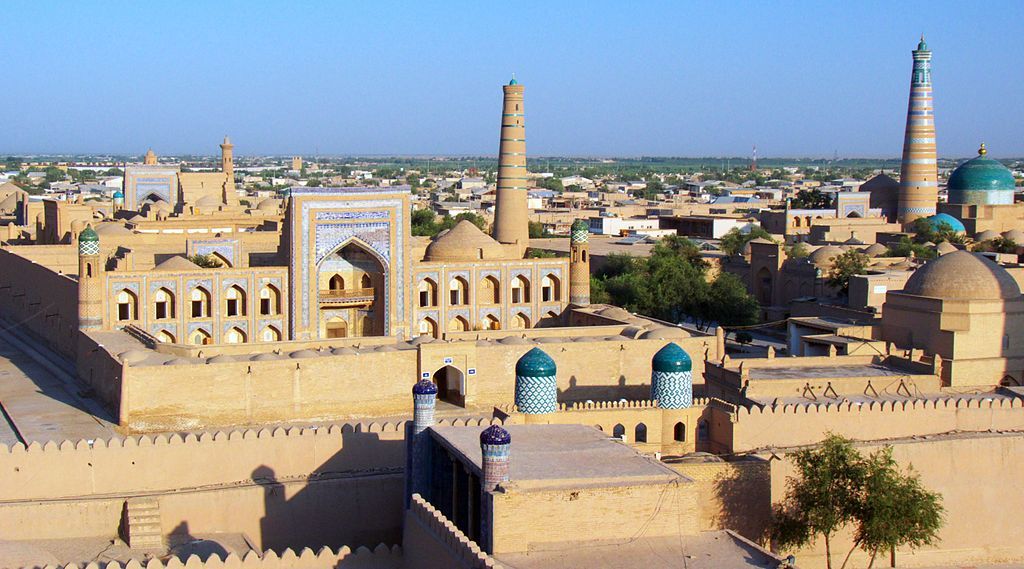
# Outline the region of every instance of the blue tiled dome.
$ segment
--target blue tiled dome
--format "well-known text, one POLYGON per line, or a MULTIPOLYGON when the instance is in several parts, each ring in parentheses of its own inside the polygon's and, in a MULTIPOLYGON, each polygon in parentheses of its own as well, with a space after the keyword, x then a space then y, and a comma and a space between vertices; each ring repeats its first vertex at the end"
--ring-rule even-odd
POLYGON ((435 383, 428 379, 422 379, 413 386, 412 391, 414 395, 420 395, 437 394, 438 389, 435 383))
POLYGON ((508 431, 498 425, 492 425, 482 431, 480 435, 480 443, 488 445, 506 445, 511 443, 511 437, 508 431))
POLYGON ((961 221, 951 215, 944 213, 940 213, 928 217, 927 220, 932 229, 936 231, 940 230, 942 225, 945 224, 949 226, 954 231, 960 233, 966 232, 965 227, 961 221))
POLYGON ((963 163, 952 172, 947 183, 948 199, 949 203, 958 204, 999 205, 1012 204, 1016 184, 1012 172, 1000 162, 987 157, 987 151, 982 144, 978 156, 963 163))
POLYGON ((691 371, 692 367, 692 362, 690 356, 680 347, 674 343, 668 343, 653 356, 652 363, 652 370, 660 372, 676 372, 691 371))
POLYGON ((124 199, 124 193, 120 190, 116 190, 113 195, 113 199, 124 199))
POLYGON ((520 358, 517 362, 515 371, 517 376, 535 377, 541 377, 554 376, 556 373, 556 363, 540 348, 534 347, 520 358))

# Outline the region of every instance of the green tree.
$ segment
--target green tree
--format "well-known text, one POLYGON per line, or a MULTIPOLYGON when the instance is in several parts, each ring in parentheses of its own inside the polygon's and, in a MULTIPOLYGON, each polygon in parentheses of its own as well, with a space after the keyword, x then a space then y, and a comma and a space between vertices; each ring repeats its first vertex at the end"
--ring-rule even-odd
POLYGON ((713 320, 724 326, 744 326, 756 323, 760 312, 760 307, 756 300, 750 295, 742 281, 733 273, 721 272, 709 286, 708 297, 708 306, 706 312, 708 320, 713 320))
POLYGON ((544 228, 543 224, 539 222, 533 221, 529 221, 528 232, 529 230, 529 237, 533 239, 550 237, 550 235, 544 228))
POLYGON ((804 258, 808 257, 810 253, 805 243, 800 242, 793 245, 786 250, 787 258, 793 259, 797 259, 804 258))
POLYGON ((417 209, 412 212, 411 219, 412 232, 414 236, 435 236, 438 231, 435 220, 437 215, 430 209, 417 209))
POLYGON ((834 201, 832 196, 823 192, 820 189, 815 188, 808 190, 799 190, 792 200, 791 207, 795 209, 829 209, 834 207, 834 201))
POLYGON ((759 226, 752 226, 748 232, 744 232, 737 228, 733 228, 720 238, 720 249, 728 256, 735 256, 740 254, 745 245, 750 241, 759 238, 771 240, 771 234, 759 226))
POLYGON ((657 180, 649 180, 647 183, 642 193, 643 197, 650 200, 655 200, 659 198, 665 191, 664 184, 657 180))
POLYGON ((917 218, 912 225, 912 230, 915 234, 913 240, 917 243, 924 243, 929 242, 937 244, 943 241, 947 241, 953 244, 962 244, 966 243, 966 236, 962 233, 955 231, 951 225, 941 220, 936 226, 926 218, 917 218))
POLYGON ((536 181, 538 187, 558 192, 565 191, 561 179, 561 178, 553 176, 548 178, 541 178, 536 181))
POLYGON ((856 250, 848 250, 833 259, 833 263, 829 270, 827 277, 827 283, 831 286, 839 289, 843 295, 848 294, 850 278, 854 275, 865 274, 869 261, 869 257, 863 253, 856 250))
POLYGON ((1015 253, 1019 247, 1013 239, 1000 236, 995 238, 978 243, 973 247, 973 251, 978 252, 1015 253))
POLYGON ((904 235, 898 242, 888 244, 886 253, 883 256, 890 257, 913 257, 925 260, 929 260, 934 258, 938 255, 936 251, 919 243, 916 243, 904 235))

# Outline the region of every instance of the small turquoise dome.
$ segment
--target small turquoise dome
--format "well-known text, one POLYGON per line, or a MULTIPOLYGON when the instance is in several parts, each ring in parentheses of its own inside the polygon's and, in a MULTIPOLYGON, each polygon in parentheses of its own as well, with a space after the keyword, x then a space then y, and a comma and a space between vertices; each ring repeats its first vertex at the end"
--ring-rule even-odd
POLYGON ((677 372, 691 371, 692 367, 692 361, 688 353, 676 344, 670 342, 658 351, 654 356, 652 360, 652 367, 653 371, 670 373, 677 372))
POLYGON ((542 350, 540 348, 534 347, 520 358, 517 362, 515 371, 517 376, 534 377, 544 377, 555 376, 556 372, 556 365, 552 358, 542 350))
POLYGON ((917 47, 917 51, 928 51, 928 46, 925 41, 923 35, 922 36, 917 47))
POLYGON ((1013 194, 1016 188, 1015 180, 1011 171, 998 161, 987 157, 987 150, 982 143, 978 156, 963 163, 952 172, 947 182, 948 202, 954 204, 991 205, 1005 205, 1013 203, 1013 194))
POLYGON ((99 236, 90 224, 86 226, 86 228, 79 233, 78 239, 79 243, 85 243, 90 242, 99 243, 99 236))
POLYGON ((510 433, 499 425, 491 425, 482 431, 480 435, 480 443, 483 445, 508 445, 511 441, 510 433))
POLYGON ((944 223, 949 226, 954 231, 958 233, 962 233, 966 232, 965 227, 961 221, 951 215, 944 213, 939 213, 926 218, 933 231, 939 231, 944 223))
POLYGON ((570 230, 574 232, 577 231, 589 231, 589 225, 587 221, 578 217, 571 225, 570 230))
POLYGON ((422 379, 413 386, 412 391, 414 395, 428 395, 437 393, 438 389, 435 383, 428 379, 422 379))
POLYGON ((124 194, 121 190, 117 190, 113 195, 113 199, 124 199, 124 194))
POLYGON ((509 85, 517 85, 518 83, 518 82, 514 77, 510 80, 509 85))

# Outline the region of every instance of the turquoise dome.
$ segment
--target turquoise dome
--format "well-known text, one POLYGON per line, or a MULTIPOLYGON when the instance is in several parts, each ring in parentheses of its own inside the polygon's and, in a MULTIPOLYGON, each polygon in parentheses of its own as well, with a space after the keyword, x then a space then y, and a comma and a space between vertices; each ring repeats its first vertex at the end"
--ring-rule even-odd
POLYGON ((555 376, 556 372, 556 365, 552 358, 542 350, 540 348, 534 347, 520 358, 517 362, 516 367, 516 376, 541 377, 555 376))
POLYGON ((113 199, 124 199, 124 194, 121 190, 117 190, 113 195, 113 199))
POLYGON ((933 231, 939 231, 944 223, 949 226, 954 231, 958 233, 962 233, 966 232, 965 227, 961 221, 951 215, 944 213, 939 213, 926 218, 933 231))
POLYGON ((79 243, 92 242, 99 243, 99 237, 95 230, 93 229, 91 225, 87 225, 85 229, 80 232, 78 238, 79 243))
POLYGON ((1016 183, 1011 171, 998 161, 987 157, 987 151, 982 144, 978 156, 963 163, 953 171, 947 182, 948 202, 953 204, 998 205, 1012 204, 1016 183))
POLYGON ((668 343, 655 354, 652 360, 652 367, 653 371, 670 373, 675 372, 691 371, 692 367, 692 362, 690 356, 680 347, 674 343, 668 343))
POLYGON ((510 80, 509 85, 517 85, 518 83, 518 82, 514 77, 510 80))

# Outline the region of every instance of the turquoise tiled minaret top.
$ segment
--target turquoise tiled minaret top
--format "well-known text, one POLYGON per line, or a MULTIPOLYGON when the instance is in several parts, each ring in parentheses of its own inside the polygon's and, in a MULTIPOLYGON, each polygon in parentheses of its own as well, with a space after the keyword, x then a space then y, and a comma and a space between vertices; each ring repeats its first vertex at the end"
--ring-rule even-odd
POLYGON ((556 367, 555 362, 542 350, 535 347, 521 357, 516 364, 515 397, 515 405, 519 412, 525 414, 545 414, 557 412, 557 390, 556 367))
POLYGON ((85 229, 78 235, 79 251, 79 255, 95 255, 99 254, 99 237, 95 230, 88 224, 85 229))

